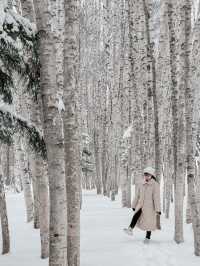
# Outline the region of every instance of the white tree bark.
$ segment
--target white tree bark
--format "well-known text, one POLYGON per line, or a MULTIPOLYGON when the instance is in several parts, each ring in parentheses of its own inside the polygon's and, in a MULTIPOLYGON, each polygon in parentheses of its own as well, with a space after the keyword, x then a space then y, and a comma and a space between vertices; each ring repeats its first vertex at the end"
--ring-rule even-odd
POLYGON ((8 219, 6 201, 4 187, 4 181, 2 167, 2 163, 1 159, 2 153, 1 155, 2 150, 1 143, 0 146, 0 214, 1 224, 2 236, 2 240, 3 244, 2 245, 2 254, 6 254, 10 252, 10 239, 9 230, 8 219))
POLYGON ((25 155, 25 151, 22 146, 22 140, 20 136, 15 136, 15 169, 14 167, 15 175, 15 179, 22 183, 23 190, 25 203, 26 209, 26 220, 27 222, 31 222, 33 218, 33 204, 32 191, 31 187, 32 187, 31 181, 29 176, 28 167, 28 160, 25 155))
POLYGON ((36 177, 36 163, 37 165, 36 157, 38 156, 31 152, 31 154, 29 156, 30 172, 32 183, 33 196, 34 204, 34 221, 33 225, 35 229, 39 229, 40 228, 39 219, 39 200, 39 192, 38 194, 39 186, 38 179, 36 177))
MULTIPOLYGON (((172 82, 171 87, 172 113, 173 139, 173 147, 174 167, 175 189, 175 233, 174 238, 177 243, 183 242, 183 191, 184 173, 183 169, 184 165, 184 155, 183 157, 184 149, 183 151, 184 140, 182 135, 184 129, 183 126, 183 96, 182 92, 180 93, 179 106, 178 105, 178 89, 181 89, 181 84, 180 86, 181 79, 178 80, 177 71, 177 63, 180 58, 178 56, 177 45, 178 41, 177 30, 177 21, 180 17, 177 2, 173 2, 170 0, 166 3, 168 3, 168 19, 169 31, 170 53, 171 77, 172 82)), ((183 35, 180 34, 179 38, 183 38, 183 35)), ((181 74, 180 64, 178 69, 181 74)))
POLYGON ((58 108, 59 99, 57 97, 55 61, 54 54, 53 34, 51 24, 52 17, 49 0, 44 1, 34 0, 34 5, 36 16, 36 22, 38 31, 41 31, 39 53, 41 65, 41 88, 43 112, 44 122, 43 121, 44 130, 44 134, 47 150, 48 173, 49 177, 49 187, 50 209, 49 244, 49 266, 67 266, 66 257, 66 229, 67 225, 66 220, 66 195, 65 176, 64 153, 64 145, 63 126, 60 114, 58 108))
POLYGON ((143 1, 143 5, 145 16, 145 26, 147 42, 147 56, 148 60, 147 61, 148 81, 147 85, 148 95, 149 101, 152 101, 152 105, 153 113, 148 115, 153 116, 153 133, 152 140, 154 148, 154 161, 153 165, 155 165, 156 177, 159 181, 160 180, 161 170, 161 164, 160 145, 159 124, 158 103, 157 97, 158 95, 157 89, 156 68, 155 55, 154 51, 155 41, 153 38, 154 29, 153 12, 153 1, 151 0, 145 0, 143 1))
POLYGON ((45 258, 49 257, 49 193, 48 180, 47 165, 41 158, 37 158, 36 161, 36 178, 38 181, 39 211, 39 219, 40 229, 41 249, 41 258, 45 258))
POLYGON ((194 238, 194 252, 196 256, 200 256, 200 210, 197 201, 196 193, 195 188, 195 170, 194 147, 194 134, 195 130, 193 121, 194 121, 193 113, 194 99, 194 90, 192 89, 190 80, 191 70, 190 56, 191 52, 191 40, 190 42, 191 34, 191 7, 192 5, 191 0, 185 0, 183 8, 182 19, 185 23, 185 28, 184 34, 185 32, 184 55, 184 65, 185 69, 184 74, 185 87, 184 85, 185 93, 185 101, 186 135, 186 143, 187 165, 187 175, 188 191, 189 203, 191 207, 191 215, 193 228, 194 238))
MULTIPOLYGON (((29 159, 32 178, 33 185, 34 203, 34 228, 40 228, 41 250, 41 258, 45 258, 49 257, 49 187, 48 180, 47 165, 40 156, 30 151, 30 155, 29 159)), ((41 100, 38 95, 38 101, 34 102, 30 100, 30 113, 31 111, 30 118, 32 123, 37 126, 41 133, 43 131, 42 126, 43 116, 42 111, 41 100)), ((22 15, 31 21, 35 23, 35 15, 34 8, 32 0, 21 0, 22 11, 22 15)))
POLYGON ((79 8, 80 2, 77 0, 73 0, 69 1, 65 0, 65 31, 64 54, 64 100, 65 110, 63 119, 64 119, 65 150, 65 163, 66 179, 67 201, 67 217, 68 221, 67 234, 67 248, 68 266, 80 266, 80 181, 81 177, 80 156, 80 150, 79 145, 80 141, 78 119, 77 114, 78 116, 78 81, 77 79, 79 71, 79 8))

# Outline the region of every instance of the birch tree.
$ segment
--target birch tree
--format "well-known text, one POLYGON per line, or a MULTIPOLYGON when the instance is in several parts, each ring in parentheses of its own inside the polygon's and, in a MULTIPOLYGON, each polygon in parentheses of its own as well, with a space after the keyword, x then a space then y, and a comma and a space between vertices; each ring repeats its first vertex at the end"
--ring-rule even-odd
POLYGON ((191 65, 190 61, 191 43, 191 0, 185 0, 185 4, 183 7, 182 17, 185 24, 185 30, 184 61, 185 70, 184 75, 185 87, 184 85, 185 93, 185 97, 186 131, 186 143, 187 165, 187 173, 188 193, 189 201, 191 208, 191 214, 194 236, 194 243, 195 255, 200 256, 200 210, 197 201, 195 189, 195 171, 194 148, 194 122, 193 124, 194 119, 193 115, 194 97, 194 91, 191 87, 190 77, 191 73, 190 67, 191 65))
MULTIPOLYGON (((4 187, 4 181, 2 169, 2 156, 0 153, 0 215, 1 221, 2 239, 3 244, 2 247, 2 254, 6 254, 10 252, 10 235, 9 231, 8 218, 6 202, 4 187)), ((2 152, 2 144, 0 144, 0 152, 2 152)))
POLYGON ((161 5, 160 16, 160 29, 158 51, 156 69, 157 76, 157 80, 158 96, 160 104, 159 108, 160 122, 160 146, 162 163, 164 187, 163 192, 163 212, 165 213, 165 217, 169 219, 169 213, 171 202, 172 189, 173 183, 172 176, 173 170, 172 137, 172 125, 171 96, 171 81, 170 68, 169 45, 169 38, 168 15, 168 4, 165 0, 161 5))
MULTIPOLYGON (((174 238, 177 243, 183 242, 183 174, 183 170, 184 165, 181 157, 181 152, 183 152, 183 142, 182 133, 184 129, 183 126, 183 94, 181 91, 179 101, 181 101, 179 105, 180 109, 178 107, 178 80, 177 71, 178 54, 177 47, 178 39, 176 32, 177 28, 177 23, 176 18, 180 18, 177 13, 179 10, 177 7, 177 2, 173 3, 175 2, 168 1, 168 13, 169 21, 168 20, 169 29, 170 56, 171 76, 171 90, 172 112, 172 116, 173 138, 173 150, 175 189, 175 234, 174 238)), ((180 90, 182 85, 179 85, 180 90)), ((180 36, 181 39, 184 36, 180 36)))
POLYGON ((156 172, 156 176, 159 181, 160 177, 161 169, 160 146, 159 125, 158 110, 157 91, 156 70, 156 65, 154 53, 155 41, 153 38, 153 30, 154 32, 153 25, 154 27, 153 18, 153 1, 151 0, 147 0, 149 1, 143 1, 143 5, 145 17, 146 30, 147 46, 147 67, 148 77, 147 88, 148 92, 149 102, 152 101, 152 105, 153 113, 148 115, 153 117, 153 137, 152 135, 155 155, 154 156, 154 163, 156 172))
POLYGON ((66 196, 64 154, 64 143, 63 126, 61 116, 58 107, 59 100, 56 96, 56 76, 54 56, 54 49, 52 37, 53 37, 51 25, 52 16, 49 1, 42 1, 35 0, 34 5, 36 16, 36 22, 38 31, 41 31, 39 51, 39 54, 41 66, 41 91, 43 112, 44 122, 43 126, 44 130, 44 135, 47 148, 47 159, 48 165, 49 185, 50 211, 49 242, 49 266, 62 266, 66 265, 66 196))
MULTIPOLYGON (((47 258, 49 255, 49 195, 48 180, 47 165, 44 161, 39 155, 34 153, 30 150, 30 166, 33 184, 33 190, 35 199, 34 200, 34 228, 40 228, 41 247, 41 258, 47 258)), ((30 116, 31 122, 39 128, 41 133, 43 132, 42 125, 43 118, 42 109, 42 104, 39 96, 37 102, 29 98, 30 106, 30 116)), ((31 22, 35 23, 35 15, 34 8, 32 0, 21 0, 22 14, 27 19, 31 22)))
POLYGON ((80 4, 78 0, 69 1, 65 0, 65 30, 64 53, 64 91, 63 93, 65 110, 63 118, 64 123, 65 149, 65 161, 66 181, 67 203, 67 250, 68 266, 80 266, 80 178, 81 174, 80 165, 80 155, 79 140, 80 142, 78 119, 77 120, 78 96, 78 80, 77 80, 79 68, 79 6, 80 4))
MULTIPOLYGON (((33 201, 32 190, 32 186, 28 170, 28 159, 26 155, 26 153, 25 144, 21 137, 22 136, 17 135, 16 134, 14 143, 15 151, 15 171, 14 169, 15 177, 21 182, 23 190, 25 203, 26 211, 26 218, 27 222, 31 222, 33 218, 33 201)), ((16 111, 18 115, 22 115, 22 110, 26 109, 25 104, 22 109, 21 103, 22 97, 21 93, 22 93, 20 88, 18 88, 18 94, 15 95, 16 111)))

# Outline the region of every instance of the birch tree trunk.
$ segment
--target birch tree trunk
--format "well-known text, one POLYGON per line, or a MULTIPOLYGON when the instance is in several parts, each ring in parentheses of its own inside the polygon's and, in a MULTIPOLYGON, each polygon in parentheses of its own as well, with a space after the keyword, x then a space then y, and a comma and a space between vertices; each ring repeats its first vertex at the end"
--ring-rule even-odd
POLYGON ((22 171, 22 180, 24 195, 25 202, 26 208, 26 212, 27 222, 31 222, 33 219, 33 203, 32 190, 32 186, 29 174, 28 167, 28 159, 26 156, 25 150, 23 151, 21 151, 20 158, 20 164, 22 171))
POLYGON ((103 42, 103 66, 102 89, 102 96, 101 94, 102 100, 102 148, 101 159, 102 173, 103 195, 108 197, 110 193, 110 189, 108 185, 109 180, 108 176, 109 168, 109 164, 108 160, 109 160, 108 148, 109 130, 108 126, 109 122, 109 96, 111 88, 110 78, 109 74, 110 68, 110 42, 111 38, 109 34, 110 32, 110 25, 111 19, 110 21, 111 2, 108 0, 102 0, 103 9, 102 13, 103 17, 102 33, 103 37, 102 44, 103 42))
POLYGON ((36 15, 36 22, 38 31, 42 31, 40 38, 39 54, 41 65, 41 90, 43 111, 44 123, 43 121, 45 143, 46 141, 49 182, 50 213, 49 238, 49 266, 67 266, 66 255, 66 229, 67 225, 66 218, 66 188, 65 181, 64 148, 63 126, 60 114, 58 109, 59 105, 59 100, 56 93, 56 77, 54 52, 53 35, 51 22, 52 16, 50 8, 49 1, 45 0, 45 1, 34 0, 34 4, 36 15))
POLYGON ((26 220, 27 222, 31 222, 33 219, 33 200, 32 195, 31 182, 28 171, 28 167, 27 162, 28 164, 27 158, 25 158, 25 152, 22 146, 22 140, 20 136, 18 135, 19 136, 15 136, 15 146, 14 144, 15 150, 15 169, 14 167, 15 173, 15 179, 19 180, 19 182, 21 182, 23 188, 24 198, 26 210, 26 220))
MULTIPOLYGON (((33 182, 34 198, 35 196, 34 203, 34 222, 35 228, 40 228, 41 252, 41 258, 45 258, 49 257, 49 193, 48 170, 48 165, 39 155, 35 154, 31 154, 30 163, 33 182), (35 190, 34 188, 35 185, 35 190)), ((42 124, 43 118, 41 104, 41 100, 37 103, 32 103, 31 120, 33 124, 37 125, 38 129, 43 133, 42 124)))
POLYGON ((128 12, 129 34, 129 49, 130 71, 130 81, 129 85, 132 91, 134 107, 132 111, 133 119, 133 130, 134 134, 133 138, 132 143, 134 143, 134 147, 133 151, 135 155, 135 159, 133 164, 134 166, 134 177, 136 188, 141 181, 142 173, 145 164, 147 160, 144 157, 144 151, 143 144, 146 148, 144 141, 143 134, 144 133, 142 123, 141 124, 142 118, 142 111, 140 107, 142 102, 141 98, 143 88, 143 84, 140 83, 140 72, 142 72, 141 66, 140 62, 142 55, 141 51, 145 49, 143 46, 141 48, 141 39, 143 29, 142 28, 142 22, 144 21, 141 17, 142 3, 137 1, 128 1, 128 12), (142 90, 138 88, 142 87, 142 90), (140 35, 137 33, 140 32, 140 35))
POLYGON ((32 180, 33 195, 34 203, 34 227, 35 229, 39 229, 40 228, 39 217, 39 210, 40 206, 39 205, 40 203, 38 189, 39 191, 39 186, 38 179, 36 177, 37 173, 36 173, 37 155, 31 153, 29 157, 30 159, 30 172, 32 180))
POLYGON ((38 181, 39 207, 39 217, 40 229, 41 249, 41 258, 44 259, 48 257, 49 257, 49 196, 48 181, 47 164, 40 158, 36 158, 36 163, 37 161, 36 168, 36 178, 38 181))
MULTIPOLYGON (((122 0, 120 2, 120 16, 121 14, 120 20, 121 18, 120 25, 120 53, 119 74, 119 87, 118 91, 120 103, 120 134, 121 132, 120 136, 122 139, 126 126, 126 99, 124 85, 124 77, 125 57, 125 43, 126 23, 126 15, 125 17, 126 7, 125 9, 126 1, 122 0)), ((130 173, 128 170, 128 163, 125 163, 127 164, 121 166, 121 181, 122 201, 122 206, 127 208, 130 204, 130 194, 128 195, 129 190, 128 189, 129 183, 130 185, 128 178, 130 173)), ((129 163, 130 161, 130 155, 129 157, 129 163)))
MULTIPOLYGON (((124 77, 123 79, 124 73, 124 57, 125 47, 125 17, 124 12, 125 14, 124 0, 121 0, 120 6, 121 12, 120 34, 120 57, 119 76, 119 92, 118 92, 120 100, 120 134, 121 132, 120 136, 122 137, 124 132, 125 126, 124 124, 125 120, 125 114, 124 109, 125 103, 124 105, 125 100, 124 91, 124 77)), ((127 187, 126 180, 126 171, 123 170, 124 166, 121 166, 120 173, 121 185, 122 201, 122 205, 124 208, 127 204, 127 194, 126 185, 127 187)))
MULTIPOLYGON (((172 112, 173 139, 173 147, 174 169, 175 191, 174 198, 175 196, 175 233, 174 238, 177 243, 183 242, 183 179, 183 170, 184 164, 181 157, 183 150, 183 140, 182 133, 184 129, 183 126, 183 96, 182 92, 180 93, 179 106, 178 105, 178 82, 179 82, 179 88, 181 89, 180 81, 177 78, 177 63, 178 58, 177 45, 178 39, 176 32, 177 28, 177 23, 176 19, 180 17, 179 14, 179 10, 177 6, 177 2, 174 3, 170 0, 168 0, 168 19, 169 31, 170 53, 171 79, 172 83, 171 84, 171 90, 172 112), (179 123, 177 122, 179 118, 179 123)), ((179 37, 182 38, 182 36, 179 37)))
MULTIPOLYGON (((96 125, 96 127, 94 127, 94 148, 95 158, 96 174, 96 182, 97 194, 101 194, 102 192, 102 187, 101 174, 100 159, 100 155, 99 138, 99 132, 98 132, 99 130, 96 125)), ((98 125, 98 122, 97 123, 98 125)))
POLYGON ((6 254, 10 252, 10 239, 9 230, 8 219, 6 201, 4 187, 4 182, 2 168, 1 154, 1 150, 2 148, 0 143, 0 215, 1 221, 2 239, 3 244, 2 247, 2 254, 6 254))
POLYGON ((185 24, 185 41, 184 50, 185 48, 184 55, 184 64, 185 70, 184 75, 185 87, 184 85, 185 93, 185 102, 186 108, 185 112, 186 116, 186 143, 187 165, 187 175, 188 191, 189 203, 191 207, 191 215, 193 228, 194 238, 194 252, 196 256, 200 256, 200 210, 197 201, 195 189, 195 181, 194 183, 195 175, 195 171, 194 148, 194 125, 193 121, 194 91, 191 86, 190 77, 191 73, 190 66, 191 43, 190 39, 191 35, 191 0, 186 0, 183 7, 182 18, 185 24))
POLYGON ((78 116, 78 80, 77 80, 79 69, 79 8, 80 2, 77 0, 73 0, 69 1, 65 0, 65 31, 64 54, 64 100, 65 110, 63 119, 64 121, 65 149, 65 162, 66 180, 67 202, 67 217, 68 221, 67 234, 67 248, 68 266, 80 266, 80 182, 81 178, 80 157, 80 150, 79 146, 80 140, 79 133, 78 116))
POLYGON ((163 196, 165 203, 165 217, 169 219, 169 214, 171 199, 173 182, 172 177, 173 171, 173 151, 172 147, 173 143, 172 134, 172 119, 171 96, 171 74, 170 57, 169 34, 168 2, 164 1, 161 5, 161 14, 160 29, 159 50, 157 60, 157 84, 160 107, 160 115, 159 113, 160 121, 160 130, 161 154, 161 158, 163 158, 163 173, 165 188, 165 193, 163 196))
POLYGON ((161 165, 160 144, 159 128, 158 109, 157 93, 156 82, 156 68, 155 64, 154 49, 153 51, 155 44, 153 38, 153 33, 154 29, 153 18, 152 11, 153 13, 152 0, 143 0, 144 9, 145 17, 146 30, 147 40, 147 56, 148 60, 147 64, 148 78, 148 96, 152 96, 153 97, 148 100, 152 101, 153 109, 153 131, 154 135, 152 136, 152 140, 154 144, 154 157, 154 163, 156 172, 156 176, 158 180, 160 180, 161 170, 161 165))
MULTIPOLYGON (((30 159, 30 165, 32 177, 34 197, 34 228, 40 228, 41 250, 41 258, 45 258, 49 257, 49 187, 48 180, 47 165, 40 156, 31 152, 30 159)), ((31 108, 30 109, 31 114, 30 117, 32 123, 37 126, 41 133, 43 132, 42 125, 43 118, 42 111, 42 105, 41 99, 37 102, 30 101, 31 108)), ((32 0, 21 0, 22 11, 22 15, 31 21, 35 23, 35 15, 34 8, 32 0)))
POLYGON ((199 208, 200 210, 200 163, 198 160, 197 163, 197 169, 196 184, 196 190, 197 200, 199 208))

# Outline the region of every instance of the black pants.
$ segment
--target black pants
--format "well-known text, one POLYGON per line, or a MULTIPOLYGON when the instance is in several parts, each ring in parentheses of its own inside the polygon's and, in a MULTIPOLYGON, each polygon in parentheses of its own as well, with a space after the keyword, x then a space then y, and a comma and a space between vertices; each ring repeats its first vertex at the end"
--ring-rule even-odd
MULTIPOLYGON (((142 209, 139 209, 134 215, 131 222, 130 227, 133 229, 135 226, 142 212, 142 209)), ((150 239, 151 237, 151 231, 146 231, 146 238, 150 239)))

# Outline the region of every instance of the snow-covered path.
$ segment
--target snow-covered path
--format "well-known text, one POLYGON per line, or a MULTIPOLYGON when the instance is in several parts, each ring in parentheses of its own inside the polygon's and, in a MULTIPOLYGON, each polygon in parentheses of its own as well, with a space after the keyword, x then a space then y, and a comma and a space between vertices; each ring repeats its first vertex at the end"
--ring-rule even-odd
POLYGON ((147 245, 143 244, 145 233, 137 228, 135 228, 133 236, 128 236, 123 233, 122 229, 128 225, 133 214, 133 211, 125 208, 121 208, 119 197, 116 202, 112 202, 108 199, 101 196, 97 196, 92 192, 85 192, 83 201, 82 220, 81 241, 82 261, 81 266, 161 266, 195 266, 200 265, 200 258, 195 257, 193 254, 192 230, 191 225, 185 225, 185 243, 178 245, 173 242, 173 220, 169 221, 164 218, 161 218, 162 227, 163 227, 162 231, 155 231, 152 235, 151 244, 147 245))
MULTIPOLYGON (((197 266, 200 262, 200 258, 195 257, 193 254, 192 230, 191 225, 185 225, 185 243, 178 245, 173 242, 173 221, 162 218, 162 231, 156 231, 152 236, 151 244, 144 246, 143 241, 145 233, 136 228, 133 236, 128 236, 123 233, 122 229, 128 224, 133 213, 131 210, 121 208, 119 198, 116 202, 112 202, 108 199, 102 196, 97 196, 94 191, 85 191, 83 194, 83 207, 81 213, 81 266, 148 266, 197 266)), ((32 224, 26 224, 23 199, 22 195, 9 195, 8 200, 8 208, 12 239, 11 254, 4 256, 0 255, 0 266, 48 266, 48 260, 40 260, 40 250, 39 231, 32 229, 32 224)), ((0 240, 0 249, 1 247, 1 238, 0 240)))

